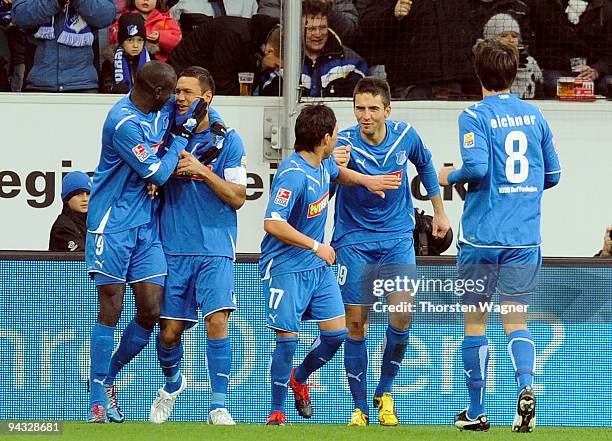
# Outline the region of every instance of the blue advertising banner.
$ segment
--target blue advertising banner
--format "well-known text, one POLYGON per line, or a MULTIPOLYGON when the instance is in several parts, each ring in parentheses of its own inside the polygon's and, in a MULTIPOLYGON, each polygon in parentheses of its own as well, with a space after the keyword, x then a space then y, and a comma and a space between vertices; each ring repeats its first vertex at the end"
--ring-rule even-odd
MULTIPOLYGON (((85 419, 88 405, 89 336, 97 314, 96 292, 81 260, 32 260, 0 259, 0 419, 85 419)), ((537 354, 535 391, 538 399, 538 424, 564 426, 612 426, 612 267, 543 266, 540 287, 529 311, 530 327, 536 343, 537 354)), ((432 319, 430 305, 449 303, 443 293, 427 291, 418 294, 408 350, 393 391, 400 422, 404 424, 451 424, 453 416, 467 404, 460 350, 463 332, 461 314, 447 312, 432 319)), ((269 362, 274 345, 273 332, 264 327, 267 296, 263 294, 256 263, 236 263, 236 292, 239 308, 230 321, 230 332, 234 354, 228 408, 238 422, 264 422, 269 410, 269 362)), ((487 403, 490 420, 494 424, 510 424, 513 418, 517 391, 506 339, 496 314, 492 313, 488 333, 491 350, 487 403)), ((205 357, 205 329, 202 323, 184 336, 185 354, 183 369, 190 385, 178 401, 171 419, 177 421, 206 421, 210 392, 205 357)), ((157 389, 164 384, 152 340, 142 353, 118 375, 119 400, 128 420, 146 420, 157 389)), ((332 361, 310 379, 314 411, 312 423, 348 423, 352 409, 352 402, 345 377, 342 348, 332 361)), ((385 324, 384 315, 374 313, 368 337, 369 363, 369 395, 373 393, 379 375, 385 324)), ((455 266, 443 265, 418 266, 419 277, 435 279, 456 277, 455 266)), ((294 365, 304 357, 317 333, 315 324, 305 323, 294 365)), ((116 332, 116 341, 134 313, 133 299, 128 288, 125 307, 116 332)), ((289 402, 288 421, 303 422, 289 402)))

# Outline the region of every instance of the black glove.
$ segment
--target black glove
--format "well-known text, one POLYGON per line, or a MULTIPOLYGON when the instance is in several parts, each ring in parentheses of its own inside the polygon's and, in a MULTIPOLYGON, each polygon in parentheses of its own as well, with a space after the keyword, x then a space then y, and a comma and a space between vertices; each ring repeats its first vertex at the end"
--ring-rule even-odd
POLYGON ((192 136, 193 132, 207 115, 208 110, 207 108, 208 104, 201 98, 195 107, 184 122, 179 122, 179 118, 184 119, 177 116, 175 119, 175 123, 171 131, 174 136, 180 136, 189 140, 192 136))
POLYGON ((205 165, 212 163, 219 155, 223 146, 224 142, 223 142, 227 132, 226 128, 222 122, 217 121, 212 124, 210 129, 211 139, 210 144, 213 145, 201 155, 199 156, 199 160, 205 165))

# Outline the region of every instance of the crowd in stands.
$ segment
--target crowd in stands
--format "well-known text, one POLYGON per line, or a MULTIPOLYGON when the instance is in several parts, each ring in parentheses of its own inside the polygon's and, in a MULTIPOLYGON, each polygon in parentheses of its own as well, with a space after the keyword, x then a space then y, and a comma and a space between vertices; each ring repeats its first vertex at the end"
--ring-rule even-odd
MULTIPOLYGON (((367 75, 384 77, 389 81, 394 99, 478 99, 480 90, 471 65, 471 48, 479 38, 499 38, 519 48, 521 67, 511 90, 522 98, 556 98, 558 78, 571 76, 593 81, 597 94, 612 95, 612 0, 464 0, 442 1, 402 0, 302 0, 302 23, 304 60, 301 81, 302 97, 350 97, 357 81, 367 75)), ((125 93, 130 90, 136 72, 149 58, 167 62, 178 71, 192 65, 205 67, 213 73, 219 95, 240 95, 239 72, 252 72, 254 79, 252 94, 278 96, 282 89, 282 56, 281 0, 0 0, 0 91, 90 92, 125 93)))

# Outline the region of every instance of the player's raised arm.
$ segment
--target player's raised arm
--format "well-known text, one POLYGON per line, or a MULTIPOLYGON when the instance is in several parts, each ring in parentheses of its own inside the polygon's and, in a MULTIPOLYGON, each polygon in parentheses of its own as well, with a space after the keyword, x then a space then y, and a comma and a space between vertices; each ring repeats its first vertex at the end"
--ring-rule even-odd
POLYGON ((191 153, 183 150, 180 154, 180 159, 177 170, 179 174, 189 174, 199 176, 221 200, 236 210, 242 207, 246 199, 247 174, 245 166, 246 156, 242 140, 234 130, 225 135, 223 149, 229 150, 229 156, 223 172, 224 178, 220 177, 211 170, 191 153))
POLYGON ((401 178, 395 175, 390 174, 382 175, 365 175, 345 167, 339 167, 339 171, 336 178, 333 182, 337 184, 349 186, 357 185, 361 185, 373 193, 384 199, 385 197, 384 190, 395 190, 399 188, 401 184, 401 178))

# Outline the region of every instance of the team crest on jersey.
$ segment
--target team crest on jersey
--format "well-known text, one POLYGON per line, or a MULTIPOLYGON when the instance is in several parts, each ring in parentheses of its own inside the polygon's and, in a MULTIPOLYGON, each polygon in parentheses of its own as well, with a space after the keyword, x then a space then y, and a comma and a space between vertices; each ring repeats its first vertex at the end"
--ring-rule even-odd
POLYGON ((145 147, 141 144, 138 145, 132 148, 132 151, 137 158, 141 163, 144 163, 150 156, 145 147))
POLYGON ((401 151, 396 153, 396 161, 397 165, 402 165, 406 162, 407 158, 406 152, 405 151, 401 151))
POLYGON ((474 132, 469 132, 465 134, 464 135, 463 140, 463 144, 464 148, 470 148, 474 147, 475 143, 475 137, 474 132))
POLYGON ((285 190, 287 189, 280 188, 278 191, 274 201, 275 204, 280 205, 284 207, 288 207, 287 206, 291 197, 292 192, 289 190, 285 190))
POLYGON ((318 216, 324 211, 328 204, 329 196, 329 192, 327 192, 317 201, 309 204, 308 209, 308 213, 307 218, 313 218, 318 216))

